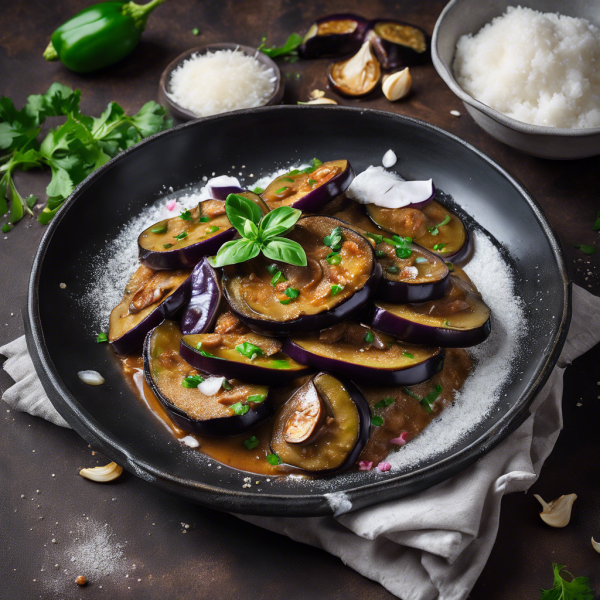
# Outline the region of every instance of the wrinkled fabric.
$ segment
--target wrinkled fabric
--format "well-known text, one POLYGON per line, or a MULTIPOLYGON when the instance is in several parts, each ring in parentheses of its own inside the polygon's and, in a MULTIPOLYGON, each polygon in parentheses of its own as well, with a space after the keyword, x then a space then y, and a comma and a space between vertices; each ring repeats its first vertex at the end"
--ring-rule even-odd
MULTIPOLYGON (((363 575, 378 582, 402 600, 465 600, 486 564, 497 534, 502 497, 507 493, 526 490, 536 481, 545 460, 552 450, 562 427, 562 410, 563 376, 565 367, 600 341, 600 299, 577 286, 573 286, 573 317, 566 342, 556 367, 531 406, 531 415, 515 432, 477 462, 446 481, 414 495, 331 517, 305 518, 289 518, 236 515, 240 518, 259 526, 325 550, 339 557, 343 562, 363 575)), ((15 409, 39 416, 64 427, 68 426, 49 402, 36 375, 23 336, 0 349, 0 353, 8 357, 4 368, 17 383, 5 392, 3 400, 15 409)))

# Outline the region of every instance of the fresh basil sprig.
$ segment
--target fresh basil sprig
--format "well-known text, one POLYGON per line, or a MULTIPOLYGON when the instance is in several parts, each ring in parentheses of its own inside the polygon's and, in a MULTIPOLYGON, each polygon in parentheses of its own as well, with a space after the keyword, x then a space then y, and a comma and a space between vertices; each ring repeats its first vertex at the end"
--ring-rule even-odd
POLYGON ((210 264, 215 267, 241 263, 256 257, 261 252, 269 259, 299 266, 307 266, 306 255, 301 245, 294 241, 280 236, 290 230, 295 224, 301 215, 301 211, 287 206, 282 206, 273 210, 263 217, 259 207, 251 201, 244 197, 236 194, 229 194, 225 204, 226 213, 230 222, 240 235, 241 239, 233 240, 226 243, 220 248, 216 256, 209 258, 210 264))

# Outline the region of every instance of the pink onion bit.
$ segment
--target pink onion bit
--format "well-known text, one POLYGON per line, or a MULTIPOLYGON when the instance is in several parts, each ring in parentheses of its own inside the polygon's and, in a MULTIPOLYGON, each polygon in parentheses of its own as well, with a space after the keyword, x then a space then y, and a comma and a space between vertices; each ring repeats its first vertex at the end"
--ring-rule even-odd
POLYGON ((401 446, 405 445, 411 438, 412 436, 409 431, 404 431, 397 437, 390 440, 390 444, 395 444, 401 446))
POLYGON ((360 472, 361 471, 369 471, 371 470, 373 466, 373 462, 364 460, 358 463, 360 472))
POLYGON ((175 200, 169 200, 166 204, 166 206, 167 210, 172 211, 175 207, 177 203, 177 201, 175 200))
POLYGON ((390 470, 392 466, 389 462, 381 461, 377 466, 377 467, 381 472, 385 472, 390 470))

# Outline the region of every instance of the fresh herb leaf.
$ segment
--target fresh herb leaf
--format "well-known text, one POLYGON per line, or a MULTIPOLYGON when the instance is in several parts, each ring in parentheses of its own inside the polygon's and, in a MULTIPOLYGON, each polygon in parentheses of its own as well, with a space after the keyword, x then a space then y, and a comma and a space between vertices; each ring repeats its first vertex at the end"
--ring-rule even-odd
POLYGON ((432 413, 432 409, 431 406, 442 392, 443 388, 440 384, 435 385, 433 391, 428 394, 421 399, 420 403, 425 409, 428 413, 432 413))
POLYGON ((236 346, 236 351, 247 358, 253 360, 257 357, 265 356, 263 350, 259 347, 249 342, 244 342, 236 346))
POLYGON ((247 397, 247 402, 255 403, 257 404, 261 403, 266 399, 267 395, 268 394, 254 394, 256 395, 251 395, 247 397))
POLYGON ((271 361, 271 364, 273 368, 282 369, 286 369, 290 368, 290 364, 289 361, 281 359, 276 359, 271 361))
POLYGON ((189 210, 185 210, 179 215, 181 219, 188 221, 192 220, 191 212, 189 210))
MULTIPOLYGON (((211 226, 206 229, 206 233, 208 234, 212 234, 217 232, 220 228, 217 226, 211 226)), ((252 223, 248 222, 246 223, 251 223, 249 224, 253 225, 252 223)))
POLYGON ((365 335, 364 337, 364 341, 369 344, 373 343, 374 339, 374 335, 372 331, 368 331, 365 335))
POLYGON ((198 342, 196 348, 200 353, 202 356, 214 358, 219 358, 213 354, 202 349, 202 342, 198 342))
POLYGON ((404 259, 409 258, 412 254, 412 253, 411 249, 404 247, 396 247, 396 254, 398 258, 404 259))
POLYGON ((397 257, 404 259, 408 258, 412 255, 412 251, 410 248, 410 244, 412 244, 412 238, 408 237, 403 237, 395 235, 391 238, 383 238, 383 241, 395 247, 397 257))
POLYGON ((278 283, 287 281, 287 280, 281 271, 278 270, 272 278, 271 283, 271 284, 274 288, 278 283))
POLYGON ((310 164, 315 168, 319 168, 318 167, 323 165, 323 162, 320 160, 316 158, 314 158, 310 160, 310 164))
POLYGON ((344 285, 341 285, 335 284, 331 286, 331 295, 334 296, 336 295, 344 289, 344 285))
POLYGON ((276 194, 280 194, 290 188, 286 186, 284 186, 273 192, 276 194))
POLYGON ((172 237, 179 241, 187 237, 188 234, 187 231, 182 231, 182 232, 172 237))
POLYGON ((413 354, 407 351, 404 351, 403 354, 404 357, 408 358, 413 359, 415 358, 413 354))
POLYGON ((237 194, 228 194, 225 206, 227 217, 234 228, 243 236, 244 226, 246 220, 251 220, 257 227, 260 222, 262 215, 259 207, 249 199, 237 194))
POLYGON ((433 246, 433 250, 440 251, 442 251, 447 245, 448 244, 444 244, 440 243, 441 244, 436 244, 433 246))
POLYGON ((597 212, 597 217, 595 222, 594 223, 593 228, 592 226, 593 231, 600 231, 600 210, 598 211, 597 212))
POLYGON ((271 58, 290 56, 297 56, 297 48, 302 44, 303 38, 302 36, 296 33, 292 33, 288 38, 284 45, 280 47, 272 46, 274 47, 266 47, 265 44, 266 38, 262 37, 262 42, 258 49, 259 50, 271 58))
POLYGON ((587 245, 583 244, 582 245, 578 244, 574 244, 575 249, 579 249, 583 252, 588 255, 592 255, 595 254, 596 250, 594 246, 587 245))
POLYGON ((326 236, 323 241, 324 244, 332 248, 332 250, 338 252, 341 248, 342 235, 340 227, 335 227, 332 231, 330 235, 326 236))
POLYGON ((262 194, 265 191, 264 188, 262 188, 257 186, 251 191, 254 193, 258 195, 262 194))
POLYGON ((548 590, 541 590, 540 600, 594 600, 594 594, 589 585, 589 579, 585 577, 579 577, 575 578, 567 571, 563 571, 571 578, 570 582, 566 580, 561 576, 561 572, 565 569, 565 565, 560 565, 553 563, 552 567, 554 576, 553 588, 548 590))
POLYGON ((243 443, 246 448, 250 450, 253 449, 257 446, 258 446, 259 442, 258 438, 255 436, 251 436, 250 438, 246 439, 243 443))
POLYGON ((312 187, 311 188, 318 182, 316 180, 309 178, 308 180, 308 184, 312 187))
POLYGON ((167 243, 169 244, 164 244, 163 247, 165 249, 169 249, 174 246, 172 245, 174 244, 167 243))
POLYGON ((108 337, 107 333, 103 332, 102 332, 98 334, 96 338, 96 342, 99 343, 108 342, 108 337))
POLYGON ((449 327, 450 326, 450 322, 447 320, 445 320, 443 324, 445 327, 449 327))
POLYGON ((341 262, 342 258, 339 252, 331 252, 326 258, 327 262, 331 265, 339 265, 341 262))
POLYGON ((394 399, 390 397, 386 397, 380 401, 375 404, 373 408, 378 409, 384 408, 394 403, 394 399))
POLYGON ((1 229, 2 233, 7 233, 11 231, 14 227, 11 223, 5 223, 2 227, 1 229))
POLYGON ((203 223, 210 222, 210 217, 206 216, 201 216, 199 220, 200 223, 203 223))
POLYGON ((285 181, 288 181, 292 183, 294 183, 295 180, 294 179, 290 177, 283 176, 278 179, 285 181))
POLYGON ((203 382, 204 378, 199 375, 188 376, 183 378, 182 383, 183 388, 197 388, 199 384, 203 382))
POLYGON ((437 228, 447 225, 450 221, 451 220, 449 215, 446 215, 442 222, 441 222, 434 226, 430 228, 428 228, 429 233, 432 235, 438 235, 439 231, 439 229, 437 228))
POLYGON ((278 236, 292 229, 302 214, 300 210, 287 206, 283 206, 271 211, 261 220, 259 230, 261 239, 265 241, 273 237, 278 236))
POLYGON ((243 402, 238 402, 228 407, 237 415, 245 415, 249 410, 249 406, 246 404, 241 403, 243 402))
POLYGON ((416 400, 420 402, 423 399, 408 388, 404 386, 403 390, 407 395, 416 400))
POLYGON ((383 425, 384 421, 384 420, 381 416, 377 415, 372 415, 371 418, 371 424, 374 426, 379 426, 383 425))
POLYGON ((291 301, 299 296, 300 292, 299 290, 292 288, 287 288, 284 293, 289 298, 286 300, 280 300, 280 303, 286 305, 290 303, 291 301))
POLYGON ((251 240, 242 239, 240 240, 232 240, 222 245, 216 256, 209 258, 209 263, 214 267, 221 267, 227 265, 241 263, 256 257, 260 252, 260 244, 251 240))
POLYGON ((301 245, 294 241, 286 238, 278 237, 274 237, 266 242, 263 246, 262 251, 265 256, 270 259, 298 266, 307 266, 307 261, 305 252, 301 245))
POLYGON ((368 232, 366 232, 366 236, 374 240, 376 244, 378 244, 382 243, 383 239, 383 235, 376 234, 368 232))
POLYGON ((453 272, 455 269, 454 264, 450 262, 449 262, 444 263, 446 264, 450 272, 453 272))
POLYGON ((159 225, 150 229, 151 233, 158 234, 162 234, 167 232, 168 230, 168 226, 165 222, 165 224, 159 225))
POLYGON ((268 455, 267 455, 266 459, 271 465, 276 466, 282 464, 282 459, 276 454, 272 453, 268 455))

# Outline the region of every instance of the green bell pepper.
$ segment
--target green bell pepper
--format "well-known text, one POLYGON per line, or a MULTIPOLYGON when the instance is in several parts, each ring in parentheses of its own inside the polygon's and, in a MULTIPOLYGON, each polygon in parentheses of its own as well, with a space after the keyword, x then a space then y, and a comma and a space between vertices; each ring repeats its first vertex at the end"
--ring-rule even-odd
POLYGON ((113 1, 93 5, 85 9, 57 28, 51 36, 51 41, 44 53, 44 58, 49 61, 60 60, 68 68, 79 73, 92 72, 120 61, 132 52, 139 42, 150 12, 166 0, 153 0, 142 6, 132 2, 113 1))

